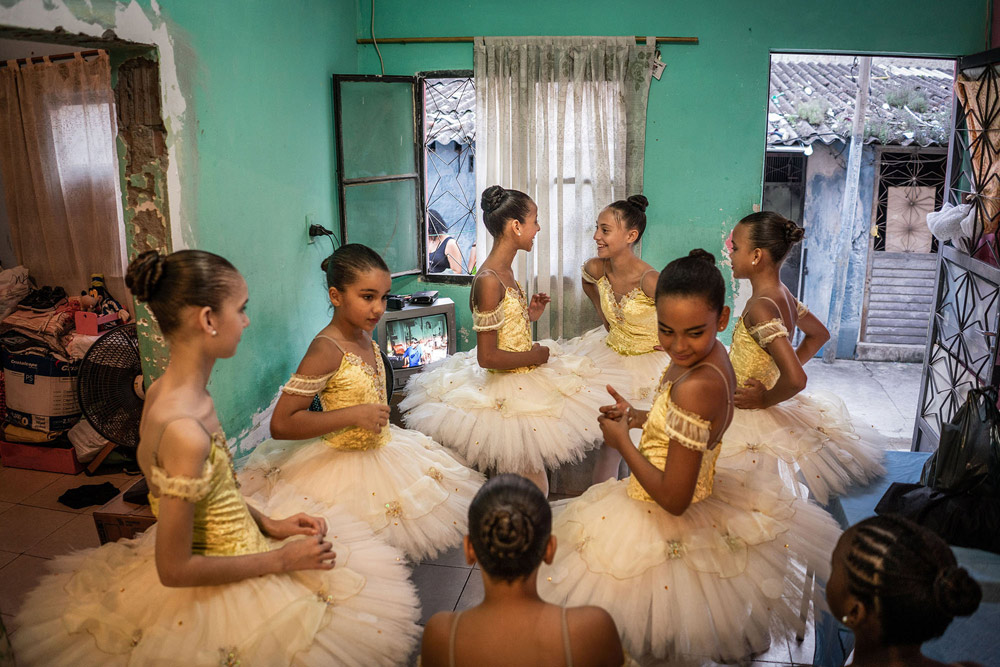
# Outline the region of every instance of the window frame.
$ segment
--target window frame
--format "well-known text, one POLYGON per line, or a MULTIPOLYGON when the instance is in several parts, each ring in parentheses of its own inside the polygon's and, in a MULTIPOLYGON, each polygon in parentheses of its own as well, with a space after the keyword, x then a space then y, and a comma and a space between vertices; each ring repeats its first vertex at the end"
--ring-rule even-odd
POLYGON ((410 275, 424 275, 426 265, 425 220, 423 161, 422 139, 423 133, 421 124, 423 115, 422 95, 418 93, 419 89, 417 77, 393 75, 388 76, 366 75, 332 74, 334 123, 336 147, 336 176, 339 200, 340 238, 342 244, 349 243, 346 215, 346 188, 351 185, 359 185, 406 181, 414 181, 418 191, 416 198, 416 222, 418 226, 417 243, 417 268, 393 273, 390 266, 391 278, 410 275), (341 90, 340 86, 341 82, 388 83, 410 83, 412 92, 411 107, 411 118, 414 134, 414 164, 417 169, 416 173, 366 178, 344 178, 344 161, 341 90), (419 145, 417 139, 418 135, 420 139, 419 145))
MULTIPOLYGON (((428 272, 428 256, 426 250, 426 241, 428 229, 426 196, 427 198, 427 171, 424 128, 426 123, 425 111, 423 103, 425 83, 427 79, 462 78, 474 78, 474 71, 470 69, 456 69, 454 70, 441 70, 421 71, 416 73, 415 96, 419 98, 420 108, 419 119, 417 127, 419 131, 419 163, 421 187, 421 202, 424 212, 419 222, 419 232, 422 248, 422 268, 420 273, 423 281, 432 283, 470 285, 475 277, 475 274, 441 274, 428 272)), ((477 263, 481 263, 482 258, 477 256, 477 263)), ((479 127, 477 118, 477 132, 479 127)))

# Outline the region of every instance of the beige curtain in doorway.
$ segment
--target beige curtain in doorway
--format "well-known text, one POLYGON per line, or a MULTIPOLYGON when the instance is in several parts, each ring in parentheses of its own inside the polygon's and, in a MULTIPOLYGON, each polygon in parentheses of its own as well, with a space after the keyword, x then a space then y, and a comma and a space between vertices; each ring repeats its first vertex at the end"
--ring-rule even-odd
MULTIPOLYGON (((655 39, 650 38, 645 45, 637 45, 634 37, 479 37, 474 42, 474 62, 477 102, 476 178, 478 193, 493 184, 524 191, 538 203, 540 231, 529 257, 521 256, 515 265, 515 273, 529 292, 548 292, 553 302, 537 324, 537 338, 573 337, 600 322, 581 286, 581 264, 597 252, 592 237, 598 212, 613 201, 641 192, 647 101, 655 39)), ((477 233, 481 262, 492 243, 483 223, 479 210, 477 233)))
POLYGON ((118 164, 115 149, 116 123, 108 54, 104 52, 89 61, 77 54, 72 60, 19 65, 13 60, 0 69, 0 163, 14 252, 38 285, 63 286, 71 296, 88 287, 90 273, 104 273, 109 291, 131 312, 132 305, 123 281, 125 263, 123 229, 121 221, 118 164))

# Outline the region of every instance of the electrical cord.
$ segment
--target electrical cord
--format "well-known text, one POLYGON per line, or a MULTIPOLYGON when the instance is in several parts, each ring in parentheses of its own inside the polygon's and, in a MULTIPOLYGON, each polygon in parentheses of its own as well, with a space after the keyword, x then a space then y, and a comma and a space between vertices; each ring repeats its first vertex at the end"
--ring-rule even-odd
POLYGON ((371 38, 379 58, 381 71, 381 76, 385 76, 384 68, 384 64, 382 56, 374 34, 374 22, 375 0, 371 0, 371 26, 370 28, 371 38))

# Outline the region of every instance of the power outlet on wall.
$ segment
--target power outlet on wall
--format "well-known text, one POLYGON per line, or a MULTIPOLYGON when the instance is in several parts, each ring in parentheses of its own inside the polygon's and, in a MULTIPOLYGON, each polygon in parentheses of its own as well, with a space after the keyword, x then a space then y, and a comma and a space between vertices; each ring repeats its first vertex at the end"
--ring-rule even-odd
POLYGON ((313 231, 315 216, 314 214, 306 214, 305 216, 307 239, 307 244, 313 244, 316 238, 316 234, 313 231))

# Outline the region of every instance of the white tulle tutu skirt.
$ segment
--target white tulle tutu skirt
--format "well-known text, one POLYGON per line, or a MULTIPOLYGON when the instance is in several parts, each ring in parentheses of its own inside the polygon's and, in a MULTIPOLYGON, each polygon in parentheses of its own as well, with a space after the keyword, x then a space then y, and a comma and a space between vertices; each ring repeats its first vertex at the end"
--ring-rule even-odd
POLYGON ((564 342, 563 349, 566 353, 590 358, 596 367, 603 369, 621 369, 627 373, 630 381, 626 386, 615 386, 616 390, 636 408, 646 410, 650 408, 664 370, 670 361, 668 355, 662 351, 654 351, 639 355, 622 355, 606 343, 608 333, 602 326, 589 331, 578 337, 564 342))
POLYGON ((538 586, 543 599, 560 604, 601 606, 613 616, 628 652, 634 657, 679 658, 685 655, 732 661, 767 647, 771 633, 788 633, 796 626, 807 566, 825 579, 840 530, 831 517, 817 506, 796 497, 779 481, 762 474, 750 479, 736 471, 718 471, 712 496, 691 506, 680 516, 673 516, 654 503, 633 499, 627 495, 628 480, 610 480, 590 488, 581 496, 557 507, 552 531, 559 543, 553 564, 541 569, 538 586))
POLYGON ((291 487, 304 499, 344 506, 352 515, 365 521, 377 535, 415 560, 434 557, 437 553, 459 544, 466 533, 468 506, 484 480, 483 476, 461 464, 446 450, 422 433, 389 425, 391 438, 384 446, 369 450, 339 450, 331 447, 321 438, 303 441, 267 440, 255 449, 238 475, 244 492, 250 495, 262 493, 266 498, 286 487, 291 487))
POLYGON ((478 366, 476 350, 456 354, 414 376, 407 385, 407 396, 400 404, 407 425, 429 435, 458 454, 476 469, 518 473, 536 471, 582 460, 586 451, 604 440, 597 422, 600 407, 613 402, 605 386, 625 386, 631 380, 624 370, 618 368, 602 369, 588 358, 565 354, 556 341, 546 340, 540 343, 550 348, 549 361, 527 372, 491 372, 478 366))
POLYGON ((281 518, 302 511, 325 516, 336 555, 336 568, 255 577, 231 584, 170 589, 160 584, 155 563, 155 526, 136 539, 111 543, 58 558, 50 562, 51 571, 25 599, 18 618, 19 629, 12 641, 19 666, 72 665, 76 667, 179 665, 194 667, 226 665, 403 665, 419 637, 419 602, 401 554, 375 537, 366 524, 353 518, 341 508, 320 509, 287 497, 277 499, 266 511, 281 518))
POLYGON ((804 482, 819 502, 825 505, 831 495, 842 494, 851 484, 867 484, 871 479, 884 473, 882 462, 888 439, 869 426, 851 418, 842 400, 829 392, 818 391, 799 394, 775 406, 757 410, 736 410, 732 422, 723 437, 718 466, 745 470, 762 469, 778 473, 789 483, 804 482))

